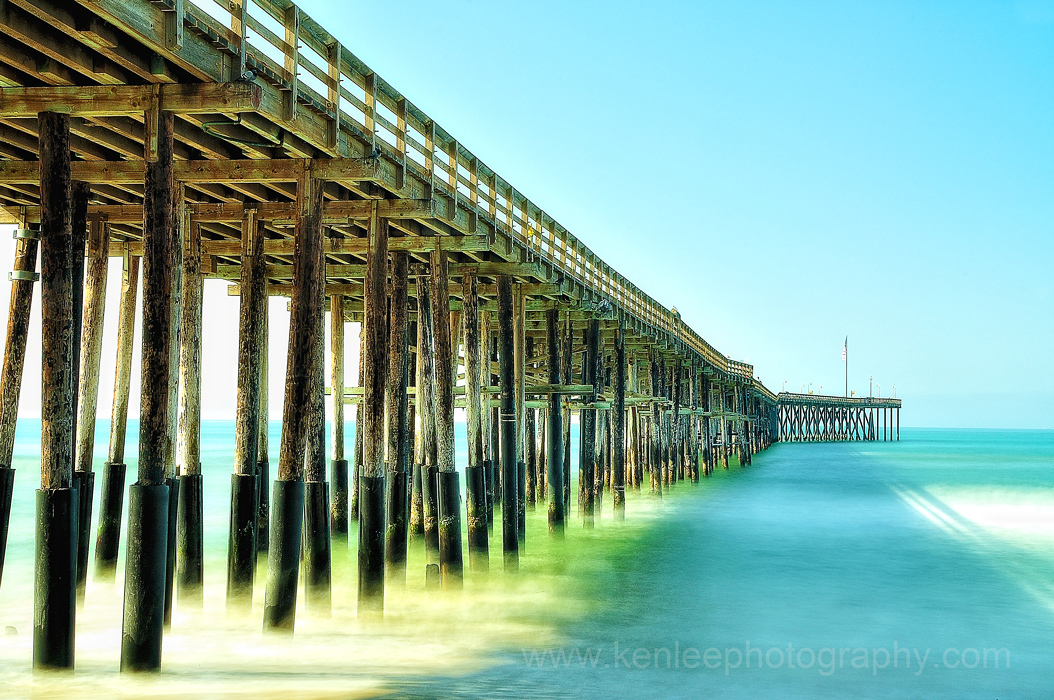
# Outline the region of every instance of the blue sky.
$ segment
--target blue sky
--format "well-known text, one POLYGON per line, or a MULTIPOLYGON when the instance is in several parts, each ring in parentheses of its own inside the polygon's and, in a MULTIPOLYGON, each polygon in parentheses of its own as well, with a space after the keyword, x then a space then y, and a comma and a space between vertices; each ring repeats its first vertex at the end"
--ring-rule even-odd
POLYGON ((843 390, 842 341, 850 336, 850 389, 867 392, 869 378, 906 399, 905 425, 1054 427, 1054 284, 1054 2, 678 3, 558 2, 330 3, 307 0, 301 6, 370 66, 620 271, 666 305, 675 305, 691 325, 727 355, 752 362, 770 388, 843 390))

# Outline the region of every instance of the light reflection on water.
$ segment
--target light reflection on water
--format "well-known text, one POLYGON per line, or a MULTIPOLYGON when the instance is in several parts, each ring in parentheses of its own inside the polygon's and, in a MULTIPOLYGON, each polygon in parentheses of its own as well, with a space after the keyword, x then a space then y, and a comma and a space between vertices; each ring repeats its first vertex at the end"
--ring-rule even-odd
POLYGON ((18 465, 21 530, 13 533, 0 598, 0 625, 16 625, 19 635, 0 637, 0 696, 352 697, 379 694, 392 697, 706 697, 753 698, 1049 697, 1054 695, 1054 554, 1054 432, 903 431, 901 444, 779 445, 756 458, 752 469, 722 471, 696 488, 684 484, 663 502, 631 494, 626 525, 612 524, 608 498, 599 529, 589 533, 572 524, 563 544, 548 541, 542 508, 532 517, 521 575, 469 576, 464 593, 451 595, 423 590, 423 551, 412 548, 408 588, 388 591, 384 622, 360 622, 355 615, 354 562, 346 555, 335 558, 334 616, 315 620, 300 610, 293 639, 261 635, 262 568, 251 618, 224 614, 224 566, 230 454, 225 428, 213 426, 207 474, 207 571, 204 615, 178 611, 164 642, 164 674, 158 678, 123 678, 118 673, 121 588, 89 584, 86 608, 79 614, 76 675, 41 679, 31 675, 32 491, 36 465, 28 460, 18 465), (766 650, 791 644, 797 649, 909 647, 939 654, 950 647, 1006 647, 1011 652, 1011 669, 975 669, 925 668, 810 668, 671 668, 620 663, 613 649, 741 649, 746 642, 766 650), (523 650, 600 649, 599 664, 528 665, 523 650))

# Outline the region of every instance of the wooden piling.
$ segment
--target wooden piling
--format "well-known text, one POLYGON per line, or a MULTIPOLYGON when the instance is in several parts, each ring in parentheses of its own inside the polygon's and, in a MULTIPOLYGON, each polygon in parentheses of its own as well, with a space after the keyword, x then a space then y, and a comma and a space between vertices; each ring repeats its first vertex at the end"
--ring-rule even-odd
POLYGON ((435 478, 437 455, 435 394, 434 385, 433 316, 429 278, 420 274, 416 279, 418 329, 416 361, 416 411, 418 427, 415 433, 417 471, 420 477, 415 477, 414 509, 419 507, 427 564, 439 564, 438 499, 435 487, 435 478))
POLYGON ((670 419, 670 453, 669 457, 668 484, 673 485, 682 478, 681 427, 680 411, 682 398, 681 394, 682 382, 681 369, 679 360, 674 360, 668 368, 668 373, 671 395, 673 403, 670 419))
POLYGON ((454 404, 453 395, 456 367, 449 309, 449 290, 446 255, 441 249, 431 252, 431 297, 434 327, 436 429, 437 461, 439 484, 439 536, 441 581, 444 588, 460 589, 463 584, 463 559, 460 512, 460 488, 454 460, 454 404))
POLYGON ((625 475, 626 471, 625 448, 625 428, 626 418, 625 401, 626 379, 625 335, 621 323, 615 331, 615 349, 612 415, 612 434, 611 438, 613 451, 612 468, 612 495, 615 520, 625 519, 625 475))
MULTIPOLYGON (((74 322, 73 333, 73 362, 72 367, 74 412, 72 430, 75 442, 73 455, 74 459, 73 486, 77 493, 77 531, 77 594, 79 603, 83 605, 89 550, 90 531, 94 486, 94 474, 89 460, 87 471, 82 471, 77 456, 77 444, 80 438, 79 421, 79 407, 83 327, 85 254, 88 224, 87 211, 90 189, 86 183, 75 181, 72 185, 71 265, 73 293, 72 308, 74 322)), ((88 423, 94 433, 94 413, 88 423)))
POLYGON ((311 389, 318 372, 315 349, 319 334, 323 333, 322 304, 325 276, 321 212, 322 208, 323 183, 309 174, 298 183, 292 296, 281 441, 278 471, 273 493, 263 627, 265 631, 293 633, 304 507, 304 486, 303 473, 311 389))
POLYGON ((2 577, 10 519, 15 471, 12 464, 15 433, 26 346, 30 321, 36 263, 38 247, 37 232, 22 229, 26 234, 16 240, 7 330, 2 370, 0 374, 0 582, 2 577))
MULTIPOLYGON (((554 392, 549 395, 548 426, 547 476, 550 487, 548 493, 548 526, 551 537, 563 538, 565 527, 565 513, 564 474, 565 464, 563 412, 560 394, 554 392)), ((549 383, 554 386, 562 384, 561 365, 563 361, 558 313, 557 309, 547 309, 546 314, 546 325, 548 352, 549 383)))
POLYGON ((534 463, 536 467, 534 478, 534 496, 537 502, 541 504, 546 502, 546 493, 549 487, 546 466, 549 440, 548 439, 549 431, 547 427, 548 423, 549 411, 545 408, 539 408, 535 414, 534 434, 536 435, 536 444, 534 448, 535 459, 534 463))
POLYGON ((269 436, 269 368, 269 305, 266 296, 261 314, 262 338, 260 347, 259 412, 257 447, 257 495, 256 546, 258 554, 266 554, 269 548, 270 491, 269 436))
MULTIPOLYGON (((412 406, 412 450, 410 456, 410 493, 408 539, 413 540, 424 536, 423 514, 422 471, 424 459, 424 435, 423 422, 428 419, 422 412, 422 391, 418 388, 421 384, 419 350, 421 346, 420 323, 416 320, 412 325, 411 335, 415 344, 415 350, 410 357, 412 368, 411 382, 415 389, 415 399, 412 406)), ((419 291, 422 285, 415 284, 419 291)), ((416 299, 419 306, 420 300, 416 299)))
POLYGON ((77 510, 76 491, 72 488, 73 466, 74 379, 73 372, 74 338, 72 247, 72 211, 68 115, 45 112, 38 115, 41 216, 42 404, 41 488, 37 491, 36 518, 37 525, 33 649, 33 669, 72 669, 74 664, 77 510))
POLYGON ((256 558, 256 528, 258 513, 258 493, 257 472, 260 398, 260 360, 263 335, 262 317, 266 307, 264 240, 264 226, 252 210, 248 210, 242 222, 240 316, 238 354, 237 405, 235 420, 234 467, 231 482, 226 594, 228 607, 245 610, 251 607, 256 558))
POLYGON ((166 480, 165 448, 169 435, 169 365, 171 357, 172 258, 174 197, 172 143, 174 122, 172 113, 147 114, 148 127, 157 126, 157 155, 148 153, 144 191, 143 262, 143 306, 142 377, 138 479, 129 489, 129 517, 121 662, 122 671, 160 671, 168 556, 169 490, 166 480))
POLYGON ((203 515, 203 479, 201 471, 200 430, 201 414, 201 361, 203 282, 201 267, 201 239, 197 226, 187 226, 183 241, 182 307, 179 362, 177 461, 179 465, 180 481, 178 498, 176 544, 176 582, 177 598, 181 607, 201 608, 204 566, 203 515))
POLYGON ((386 388, 386 460, 388 469, 386 498, 387 524, 385 534, 385 566, 387 582, 405 586, 408 539, 409 502, 408 497, 408 408, 407 391, 409 356, 408 311, 408 254, 394 251, 391 255, 391 292, 389 300, 389 331, 386 388))
POLYGON ((177 419, 178 407, 179 364, 182 305, 176 302, 182 297, 182 269, 183 233, 185 226, 189 226, 189 219, 185 210, 185 184, 176 182, 173 194, 173 221, 170 231, 172 238, 170 249, 171 261, 171 304, 169 345, 168 422, 168 432, 165 439, 164 450, 166 484, 169 488, 168 529, 166 561, 164 628, 170 628, 174 595, 177 541, 177 521, 180 483, 176 452, 178 423, 177 419))
MULTIPOLYGON (((490 362, 488 362, 491 332, 491 312, 485 310, 480 315, 481 328, 477 334, 476 362, 478 366, 478 385, 482 394, 480 398, 481 449, 482 447, 485 512, 488 531, 488 551, 489 549, 489 533, 493 528, 495 497, 494 489, 496 450, 492 436, 496 434, 492 421, 494 414, 490 406, 492 376, 490 362)), ((470 360, 466 350, 466 363, 470 360)), ((488 553, 488 570, 489 568, 489 551, 488 553)))
MULTIPOLYGON (((525 474, 525 493, 524 497, 527 510, 534 511, 536 507, 537 496, 536 492, 537 488, 536 482, 538 458, 537 452, 536 409, 527 406, 524 412, 524 426, 523 430, 525 474)), ((530 357, 534 355, 533 338, 528 336, 525 340, 525 356, 530 357)))
MULTIPOLYGON (((579 472, 580 488, 580 508, 586 529, 594 527, 595 517, 594 501, 595 497, 595 467, 597 444, 596 440, 598 419, 598 411, 594 408, 582 408, 580 414, 580 424, 581 438, 579 472)), ((600 340, 599 321, 592 317, 588 322, 585 334, 585 348, 583 354, 583 383, 594 386, 588 403, 595 403, 598 399, 601 389, 600 384, 600 340)))
MULTIPOLYGON (((363 462, 363 442, 364 404, 361 400, 355 407, 354 434, 354 443, 349 492, 349 530, 351 521, 357 522, 359 518, 359 496, 360 474, 363 462)), ((363 386, 365 350, 365 335, 362 323, 360 321, 358 334, 359 344, 359 359, 357 381, 359 387, 363 386)))
POLYGON ((349 497, 348 462, 345 457, 344 438, 344 353, 345 297, 341 294, 335 294, 330 297, 330 348, 331 370, 330 377, 332 418, 331 429, 331 450, 330 473, 331 492, 330 513, 330 525, 332 537, 343 547, 348 547, 349 527, 349 497))
POLYGON ((104 466, 99 522, 97 536, 94 580, 111 583, 115 578, 121 534, 126 477, 125 452, 137 296, 139 281, 140 257, 125 254, 117 336, 117 353, 108 455, 108 460, 104 466))
POLYGON ((521 284, 516 284, 514 292, 515 297, 513 337, 514 341, 513 356, 515 367, 515 407, 516 443, 518 451, 516 456, 517 494, 517 530, 520 552, 525 549, 526 518, 526 444, 525 430, 526 404, 525 400, 526 346, 526 299, 521 284))
POLYGON ((480 337, 477 278, 473 275, 465 274, 462 281, 462 319, 464 334, 466 390, 465 396, 468 463, 466 471, 467 528, 470 569, 474 571, 488 571, 489 565, 488 526, 484 445, 484 416, 490 412, 485 409, 481 392, 481 379, 483 359, 480 337))
MULTIPOLYGON (((499 395, 499 405, 491 407, 490 412, 489 431, 491 461, 490 472, 493 476, 489 483, 490 491, 489 498, 495 507, 501 507, 502 499, 501 483, 502 477, 502 414, 500 394, 499 395)), ((490 322, 487 323, 488 335, 486 339, 489 351, 489 366, 499 366, 499 332, 490 333, 490 322)), ((490 373, 490 384, 501 389, 500 367, 498 374, 490 373)))
POLYGON ((383 612, 385 517, 384 488, 385 475, 384 402, 387 374, 387 306, 386 289, 388 266, 388 221, 379 217, 375 205, 369 222, 363 329, 364 336, 362 417, 363 461, 359 478, 360 510, 358 552, 359 573, 358 584, 358 608, 360 613, 379 614, 383 612))
MULTIPOLYGON (((327 616, 331 613, 332 549, 330 528, 329 485, 325 478, 327 465, 324 384, 325 333, 320 329, 313 352, 316 373, 309 390, 310 403, 305 446, 305 501, 302 543, 306 610, 316 615, 327 616)), ((324 296, 319 301, 319 313, 324 314, 324 296)), ((324 320, 319 318, 320 328, 324 328, 324 320)))
POLYGON ((503 560, 504 570, 512 572, 518 571, 519 551, 517 492, 518 488, 517 459, 518 453, 516 427, 515 362, 514 353, 514 309, 511 277, 504 275, 497 277, 499 368, 501 394, 499 423, 501 430, 501 495, 503 560))
MULTIPOLYGON (((570 397, 565 397, 562 402, 563 440, 563 484, 564 518, 566 524, 567 514, 570 509, 571 495, 571 425, 572 411, 570 397)), ((573 342, 572 327, 569 312, 565 312, 563 321, 561 325, 561 354, 562 376, 569 382, 573 380, 572 346, 573 342)))
POLYGON ((708 476, 713 472, 714 462, 712 447, 712 441, 710 419, 711 405, 712 407, 710 379, 707 375, 703 374, 701 381, 701 401, 704 414, 702 418, 702 451, 703 471, 704 475, 708 476))
MULTIPOLYGON (((593 471, 593 502, 592 507, 594 519, 601 517, 606 470, 609 464, 610 448, 610 410, 598 410, 596 424, 596 447, 593 471)), ((607 384, 603 377, 606 373, 606 368, 602 357, 601 362, 601 378, 600 383, 601 391, 607 384)), ((603 351, 604 345, 602 338, 599 346, 603 351)))
POLYGON ((650 494, 661 497, 663 488, 662 473, 661 438, 661 415, 662 411, 660 378, 661 374, 657 351, 653 348, 649 350, 650 392, 653 399, 651 403, 651 433, 649 457, 650 467, 650 494))
POLYGON ((727 390, 724 384, 719 384, 718 387, 720 399, 720 427, 722 439, 721 453, 722 467, 727 470, 729 467, 729 453, 730 429, 729 422, 726 417, 727 399, 727 390))

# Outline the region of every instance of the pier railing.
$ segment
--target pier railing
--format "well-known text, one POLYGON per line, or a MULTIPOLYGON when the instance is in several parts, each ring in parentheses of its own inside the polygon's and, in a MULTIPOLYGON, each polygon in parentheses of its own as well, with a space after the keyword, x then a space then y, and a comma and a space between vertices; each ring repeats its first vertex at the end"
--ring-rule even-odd
POLYGON ((783 392, 775 396, 777 403, 782 404, 823 405, 882 408, 899 408, 903 405, 901 399, 876 397, 849 397, 783 392))

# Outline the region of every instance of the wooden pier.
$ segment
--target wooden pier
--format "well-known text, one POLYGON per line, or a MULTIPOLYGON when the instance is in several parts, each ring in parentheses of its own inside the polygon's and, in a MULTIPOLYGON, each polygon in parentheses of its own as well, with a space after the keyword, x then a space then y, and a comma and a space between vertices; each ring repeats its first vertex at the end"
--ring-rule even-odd
POLYGON ((100 482, 102 524, 96 535, 95 577, 112 582, 122 533, 128 533, 122 670, 157 671, 161 664, 161 638, 173 604, 200 607, 203 563, 200 425, 203 279, 225 279, 240 302, 237 435, 233 461, 227 577, 227 606, 249 607, 258 551, 267 552, 264 630, 292 633, 302 560, 309 611, 328 611, 331 547, 347 547, 349 529, 357 527, 359 612, 382 615, 385 587, 405 583, 407 537, 425 538, 429 581, 452 590, 464 585, 464 541, 470 571, 516 570, 524 543, 524 510, 544 505, 552 537, 578 521, 589 528, 601 507, 627 518, 626 490, 661 493, 737 460, 742 465, 781 436, 810 436, 833 415, 831 408, 777 397, 755 378, 752 366, 730 359, 593 252, 288 0, 199 0, 5 0, 0 5, 0 221, 17 226, 16 263, 2 382, 0 488, 4 535, 10 508, 11 450, 38 238, 43 271, 45 431, 37 526, 47 535, 38 562, 34 664, 39 668, 72 668, 75 588, 85 580, 91 538, 81 516, 93 503, 92 429, 82 424, 94 417, 107 256, 124 259, 119 347, 109 458, 100 482), (137 480, 127 488, 131 522, 120 523, 126 490, 124 448, 137 279, 142 269, 143 379, 137 480), (266 384, 267 295, 291 298, 285 385, 266 384), (361 324, 362 386, 347 386, 342 359, 347 322, 361 324), (267 463, 267 401, 284 401, 278 465, 267 463), (467 409, 469 462, 462 478, 454 464, 454 407, 467 409), (343 441, 345 404, 356 404, 356 443, 350 465, 343 441), (575 414, 581 427, 580 462, 570 465, 570 425, 575 414), (328 460, 325 448, 324 394, 330 393, 334 426, 328 460), (327 321, 333 372, 323 373, 327 321), (571 471, 578 473, 577 510, 572 507, 571 471))
POLYGON ((777 397, 774 418, 776 425, 772 430, 780 441, 793 442, 828 441, 887 441, 900 439, 900 411, 902 403, 900 399, 875 397, 844 397, 780 392, 777 397))

